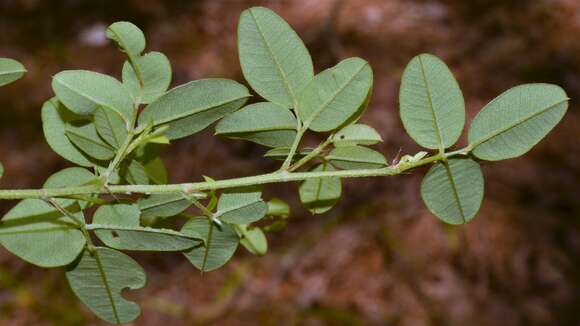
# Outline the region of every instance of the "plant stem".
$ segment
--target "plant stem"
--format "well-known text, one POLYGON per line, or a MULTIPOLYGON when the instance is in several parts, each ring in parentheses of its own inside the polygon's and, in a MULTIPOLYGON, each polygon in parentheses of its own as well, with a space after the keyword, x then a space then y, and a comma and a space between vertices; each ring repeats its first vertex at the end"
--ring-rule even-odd
POLYGON ((320 178, 328 178, 332 177, 351 178, 398 175, 409 170, 432 163, 454 156, 467 154, 466 148, 453 152, 430 156, 415 162, 408 162, 386 167, 375 169, 346 170, 314 172, 296 172, 280 171, 254 176, 214 181, 161 185, 113 185, 106 188, 93 185, 67 188, 6 190, 0 190, 0 199, 47 198, 62 197, 79 195, 96 194, 126 193, 149 194, 186 192, 199 198, 204 198, 205 194, 200 192, 211 190, 233 188, 244 186, 263 184, 281 183, 320 178))
POLYGON ((280 170, 281 171, 287 171, 290 166, 292 162, 292 160, 297 150, 301 140, 303 136, 307 129, 308 128, 303 128, 299 118, 298 120, 297 118, 297 133, 293 143, 291 146, 289 153, 280 170))
POLYGON ((288 168, 288 172, 292 172, 303 166, 303 165, 307 163, 318 155, 331 143, 332 143, 332 136, 334 135, 331 135, 322 143, 311 152, 293 165, 288 168))

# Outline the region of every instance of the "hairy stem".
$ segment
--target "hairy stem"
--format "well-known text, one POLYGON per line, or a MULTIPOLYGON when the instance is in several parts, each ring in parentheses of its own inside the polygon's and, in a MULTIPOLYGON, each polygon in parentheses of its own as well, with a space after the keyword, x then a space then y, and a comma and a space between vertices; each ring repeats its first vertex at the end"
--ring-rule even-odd
POLYGON ((253 185, 292 182, 310 179, 335 177, 352 178, 398 175, 415 168, 439 161, 453 156, 469 154, 467 150, 463 149, 453 152, 433 155, 414 162, 406 162, 391 166, 375 169, 346 170, 314 172, 296 172, 280 171, 254 176, 214 181, 161 185, 113 185, 105 188, 93 185, 65 188, 58 188, 7 190, 0 190, 0 199, 47 198, 75 196, 75 195, 123 193, 149 194, 185 192, 198 198, 205 198, 206 194, 201 192, 205 191, 253 185))

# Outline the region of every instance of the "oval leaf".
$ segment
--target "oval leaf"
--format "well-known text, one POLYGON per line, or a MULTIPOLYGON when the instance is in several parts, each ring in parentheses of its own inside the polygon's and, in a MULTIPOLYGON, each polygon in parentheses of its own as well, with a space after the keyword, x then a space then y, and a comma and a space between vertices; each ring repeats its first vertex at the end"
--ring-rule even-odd
POLYGON ((84 115, 91 114, 99 107, 115 111, 122 116, 125 121, 129 121, 133 111, 133 101, 130 94, 127 90, 119 81, 112 77, 102 74, 90 71, 78 70, 62 71, 53 77, 52 86, 57 98, 70 110, 78 114, 84 115))
POLYGON ((141 312, 139 305, 124 298, 121 294, 122 290, 129 289, 136 290, 144 287, 146 283, 146 274, 142 267, 130 257, 120 252, 107 248, 97 247, 92 253, 86 250, 79 261, 67 269, 66 276, 72 290, 80 300, 100 318, 110 323, 118 324, 131 322, 137 318, 141 312))
POLYGON ((476 116, 473 120, 469 131, 468 138, 470 145, 473 149, 474 155, 481 159, 493 161, 517 157, 527 152, 543 138, 548 134, 563 117, 568 107, 568 98, 564 90, 556 85, 544 84, 528 84, 515 87, 505 92, 486 105, 476 116))
POLYGON ((190 201, 185 198, 182 193, 169 193, 167 194, 158 194, 152 195, 147 198, 141 199, 138 202, 139 209, 141 210, 143 218, 154 217, 169 217, 174 216, 184 211, 192 205, 190 201))
POLYGON ((338 147, 332 150, 326 157, 335 167, 342 169, 373 169, 385 167, 388 164, 384 156, 380 153, 374 150, 368 148, 357 146, 350 146, 346 147, 338 147))
POLYGON ((317 75, 300 96, 297 107, 299 118, 303 121, 304 127, 318 132, 331 131, 341 126, 357 113, 359 109, 365 101, 373 83, 373 74, 369 64, 365 60, 358 58, 351 58, 342 61, 334 67, 326 70, 317 75))
POLYGON ((245 87, 237 82, 225 79, 206 79, 195 81, 176 87, 145 108, 139 117, 139 126, 144 129, 147 124, 160 125, 168 125, 169 129, 164 135, 171 139, 182 138, 193 134, 203 129, 209 125, 241 107, 250 95, 245 87))
POLYGON ((76 121, 66 124, 66 135, 72 143, 84 152, 85 154, 98 160, 107 160, 112 159, 115 155, 115 150, 101 139, 97 133, 94 123, 86 121, 76 121))
MULTIPOLYGON (((36 199, 26 199, 20 202, 5 215, 0 222, 0 243, 11 253, 32 264, 42 267, 54 267, 67 265, 75 260, 82 251, 85 245, 85 238, 74 221, 56 210, 46 202, 36 199)), ((84 220, 82 212, 78 212, 78 205, 77 212, 73 214, 80 220, 84 220)))
MULTIPOLYGON (((189 249, 200 243, 200 241, 179 232, 173 230, 144 227, 140 226, 140 212, 137 206, 124 204, 115 204, 111 205, 100 206, 96 211, 93 217, 93 224, 89 225, 89 229, 94 230, 98 238, 109 247, 120 250, 155 251, 179 251, 189 249)), ((199 235, 196 239, 200 239, 199 235)))
POLYGON ((332 138, 333 144, 338 147, 346 146, 363 145, 373 145, 383 141, 381 137, 377 131, 373 128, 367 125, 363 124, 354 124, 346 127, 337 132, 332 138))
POLYGON ((94 165, 89 158, 76 147, 73 144, 65 134, 67 124, 82 117, 65 108, 56 98, 54 98, 44 103, 41 113, 42 119, 44 136, 52 150, 67 160, 78 165, 89 167, 94 165))
POLYGON ((116 22, 108 27, 106 31, 106 36, 117 43, 121 50, 132 56, 137 56, 141 54, 145 49, 146 43, 145 37, 142 31, 135 25, 129 22, 116 22))
POLYGON ((164 94, 170 85, 172 76, 172 69, 169 61, 164 54, 157 52, 150 52, 141 57, 135 58, 134 64, 138 67, 140 74, 138 78, 135 69, 128 60, 123 67, 122 76, 123 84, 126 85, 133 96, 140 103, 147 104, 151 103, 164 94))
POLYGON ((296 119, 291 111, 277 105, 268 102, 249 105, 223 118, 216 126, 216 135, 223 135, 232 138, 246 139, 269 147, 290 147, 296 135, 296 119))
POLYGON ((197 268, 203 272, 212 271, 222 266, 230 260, 238 247, 239 242, 239 238, 233 227, 225 223, 219 228, 213 224, 206 218, 195 218, 188 221, 183 227, 181 232, 185 234, 195 235, 202 234, 205 246, 196 247, 184 253, 185 257, 197 268))
MULTIPOLYGON (((340 178, 333 178, 306 179, 300 186, 299 191, 301 203, 313 214, 321 214, 328 211, 337 203, 340 198, 342 190, 341 182, 340 178)), ((328 163, 317 165, 311 172, 335 171, 335 169, 328 163)))
POLYGON ((17 61, 9 58, 0 58, 0 87, 11 83, 21 78, 27 71, 23 65, 17 61))
POLYGON ((306 86, 312 79, 314 74, 312 61, 307 49, 298 35, 284 20, 271 10, 261 7, 256 7, 245 10, 241 15, 238 26, 238 45, 240 62, 244 76, 253 89, 265 99, 287 108, 295 107, 298 97, 306 86))
POLYGON ((115 111, 107 110, 100 107, 95 111, 94 118, 94 122, 97 132, 107 143, 115 148, 120 148, 124 144, 128 134, 127 125, 121 116, 115 111))
POLYGON ((436 163, 429 171, 422 182, 421 189, 421 194, 424 201, 429 210, 436 216, 445 222, 451 224, 463 224, 469 222, 475 215, 479 209, 483 200, 484 188, 484 181, 482 172, 478 163, 470 159, 451 159, 446 163, 436 163))
POLYGON ((220 197, 217 207, 217 211, 214 216, 222 221, 235 224, 248 224, 257 221, 264 217, 267 211, 267 205, 261 198, 261 192, 258 186, 251 186, 241 188, 227 189, 220 197))
POLYGON ((251 254, 261 256, 267 254, 268 244, 267 239, 263 231, 258 227, 250 227, 247 225, 239 225, 237 229, 240 234, 241 239, 240 242, 251 254))
POLYGON ((418 144, 426 148, 442 150, 453 145, 459 139, 465 123, 465 105, 463 96, 458 84, 450 70, 443 61, 430 54, 421 54, 410 61, 403 74, 399 97, 400 101, 400 115, 406 131, 418 144))

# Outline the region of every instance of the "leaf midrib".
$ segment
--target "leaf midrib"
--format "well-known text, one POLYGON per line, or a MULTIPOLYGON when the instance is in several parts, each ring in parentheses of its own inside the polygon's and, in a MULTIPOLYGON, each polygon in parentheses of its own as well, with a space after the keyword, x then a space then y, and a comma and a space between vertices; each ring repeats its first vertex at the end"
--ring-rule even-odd
POLYGON ((456 185, 454 177, 448 162, 444 162, 442 163, 444 167, 450 182, 450 187, 451 185, 453 195, 457 203, 459 210, 463 223, 464 224, 466 223, 466 219, 464 211, 459 195, 456 185))
POLYGON ((296 97, 291 88, 289 84, 286 76, 282 68, 265 37, 265 36, 259 23, 253 12, 253 9, 250 9, 249 12, 257 28, 258 32, 264 43, 266 48, 272 59, 279 75, 282 80, 285 87, 292 101, 294 106, 296 105, 296 97))
POLYGON ((487 142, 503 133, 507 132, 516 127, 524 123, 529 120, 530 120, 555 108, 560 105, 569 101, 569 98, 566 98, 546 107, 546 108, 524 118, 516 120, 515 122, 509 125, 505 129, 500 129, 487 135, 487 136, 480 138, 481 139, 469 145, 474 149, 480 145, 487 142))
MULTIPOLYGON (((330 99, 323 103, 319 110, 315 111, 308 120, 304 123, 304 127, 305 129, 309 127, 312 122, 319 116, 322 111, 324 111, 330 103, 334 101, 343 90, 351 83, 368 64, 368 63, 365 62, 356 73, 352 74, 352 76, 332 95, 330 99)), ((332 68, 330 69, 334 69, 336 68, 332 68)))
POLYGON ((93 253, 98 268, 101 275, 101 280, 103 281, 107 295, 111 304, 114 316, 118 324, 122 323, 121 322, 118 313, 116 305, 114 300, 112 291, 109 285, 107 276, 100 257, 98 251, 99 250, 94 250, 93 253))
POLYGON ((422 58, 419 55, 418 59, 421 67, 421 71, 425 86, 429 103, 429 107, 432 115, 433 121, 433 127, 435 131, 437 136, 438 146, 440 153, 444 153, 444 145, 442 139, 441 131, 438 123, 436 114, 429 83, 427 79, 425 68, 422 58))

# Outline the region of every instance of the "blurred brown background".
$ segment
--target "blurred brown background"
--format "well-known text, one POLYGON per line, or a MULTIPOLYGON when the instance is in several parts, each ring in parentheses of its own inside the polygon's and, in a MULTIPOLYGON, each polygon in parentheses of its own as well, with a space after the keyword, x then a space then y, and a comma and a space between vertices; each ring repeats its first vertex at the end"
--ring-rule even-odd
MULTIPOLYGON (((397 99, 399 80, 404 66, 416 53, 432 52, 446 60, 463 87, 470 118, 489 100, 511 86, 526 82, 555 82, 564 87, 573 101, 564 121, 543 141, 523 158, 485 165, 486 195, 482 210, 473 222, 464 227, 448 228, 429 214, 420 199, 419 186, 424 170, 400 177, 348 180, 341 203, 328 214, 312 217, 297 203, 297 185, 269 186, 265 196, 282 196, 293 204, 292 222, 286 231, 269 235, 271 249, 266 257, 255 258, 241 250, 225 268, 202 276, 179 254, 133 254, 148 272, 149 286, 130 295, 145 308, 136 325, 298 325, 580 325, 580 168, 579 115, 575 99, 580 97, 580 0, 406 0, 160 1, 0 0, 0 56, 20 59, 30 71, 23 80, 0 90, 0 158, 7 169, 2 188, 38 187, 48 175, 68 165, 48 148, 41 133, 40 106, 51 95, 50 76, 63 69, 90 69, 119 76, 124 57, 101 35, 105 27, 116 20, 129 20, 140 26, 148 37, 148 49, 166 52, 174 68, 174 85, 203 77, 220 76, 243 81, 237 59, 235 30, 240 11, 255 4, 273 8, 295 28, 310 48, 317 72, 348 56, 359 56, 371 62, 375 75, 374 97, 363 121, 377 128, 385 140, 379 149, 391 159, 400 148, 409 154, 420 150, 405 134, 398 116, 397 99)), ((99 321, 83 308, 68 288, 62 270, 37 269, 0 249, 0 325, 100 325, 99 321)), ((211 128, 195 136, 175 142, 163 152, 174 182, 197 180, 204 173, 218 179, 273 171, 279 163, 261 158, 264 148, 241 141, 228 141, 213 137, 211 128)), ((13 203, 0 203, 0 211, 5 212, 13 203)))

